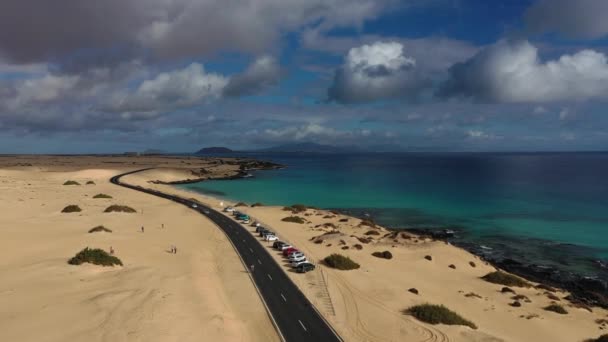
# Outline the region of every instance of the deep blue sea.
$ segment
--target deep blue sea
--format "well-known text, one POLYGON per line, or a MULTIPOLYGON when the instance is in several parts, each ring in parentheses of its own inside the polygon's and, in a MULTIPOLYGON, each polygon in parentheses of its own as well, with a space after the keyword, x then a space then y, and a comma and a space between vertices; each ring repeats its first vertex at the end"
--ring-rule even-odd
POLYGON ((457 243, 479 247, 481 252, 500 254, 519 261, 549 266, 583 275, 608 277, 605 263, 608 258, 608 153, 513 153, 489 154, 449 153, 317 154, 243 153, 238 156, 267 160, 287 165, 286 169, 254 172, 254 178, 225 181, 211 181, 181 186, 189 189, 229 199, 250 202, 261 202, 268 205, 287 205, 299 203, 325 208, 340 209, 356 215, 368 214, 380 224, 394 228, 455 228, 458 232, 457 243))

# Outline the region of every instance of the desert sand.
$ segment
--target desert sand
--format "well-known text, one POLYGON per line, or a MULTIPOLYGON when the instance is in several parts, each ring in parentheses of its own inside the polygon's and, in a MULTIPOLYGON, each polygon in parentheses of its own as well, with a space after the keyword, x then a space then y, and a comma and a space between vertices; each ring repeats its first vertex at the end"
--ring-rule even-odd
MULTIPOLYGON (((569 294, 561 290, 553 294, 561 299, 557 301, 548 298, 544 289, 512 287, 517 294, 526 296, 529 300, 520 300, 522 307, 512 307, 514 293, 501 293, 502 285, 489 283, 479 278, 497 269, 464 250, 443 242, 420 238, 409 233, 383 236, 392 233, 384 228, 361 225, 361 220, 323 210, 309 209, 297 215, 309 221, 304 224, 282 222, 281 218, 293 215, 281 207, 262 207, 237 207, 276 233, 279 237, 300 249, 318 266, 316 270, 305 274, 292 273, 286 265, 285 271, 346 341, 582 341, 606 333, 606 324, 597 324, 596 320, 608 319, 608 312, 600 308, 591 308, 593 312, 574 306, 563 298, 569 294), (421 322, 403 312, 406 308, 423 303, 442 304, 479 326, 476 330, 461 326, 432 325, 421 322), (335 270, 324 266, 320 261, 331 253, 338 253, 348 256, 361 265, 360 269, 348 271, 335 270), (562 315, 542 309, 555 301, 564 306, 569 314, 562 315), (374 257, 370 253, 385 250, 392 252, 393 259, 387 260, 374 257), (362 243, 358 238, 373 237, 369 243, 362 243), (364 235, 371 230, 377 230, 381 235, 364 235), (417 295, 409 292, 410 287, 419 290, 417 295)), ((128 182, 196 199, 219 210, 222 200, 208 196, 185 191, 168 185, 149 184, 158 177, 178 177, 167 170, 153 170, 123 178, 128 182)), ((269 243, 261 241, 281 265, 286 263, 280 254, 272 249, 269 243)), ((253 234, 256 228, 248 227, 253 234)))
MULTIPOLYGON (((189 178, 193 167, 219 168, 211 173, 218 177, 235 171, 224 165, 210 166, 209 161, 132 158, 107 159, 50 157, 44 163, 32 156, 18 162, 0 158, 0 199, 4 213, 0 218, 1 246, 5 256, 0 262, 0 340, 49 341, 92 339, 101 341, 276 340, 277 336, 240 261, 221 232, 202 217, 177 204, 109 184, 108 179, 113 175, 127 170, 158 165, 163 167, 123 177, 123 181, 199 200, 218 210, 224 200, 182 190, 155 181, 171 182, 189 178), (67 259, 86 246, 108 249, 112 245, 125 267, 69 266, 67 259), (139 211, 135 214, 101 213, 106 206, 113 203, 130 205, 139 211), (60 209, 69 204, 79 204, 84 211, 74 214, 61 214, 60 209), (100 224, 112 229, 112 233, 87 233, 88 229, 100 224), (112 195, 114 199, 91 199, 96 192, 112 195), (82 186, 62 186, 68 178, 81 182, 82 186), (178 255, 166 253, 172 243, 178 247, 178 255), (96 185, 83 185, 88 180, 94 180, 96 185)), ((282 218, 293 214, 280 207, 238 207, 274 231, 284 240, 301 249, 319 267, 306 275, 284 270, 346 341, 581 341, 606 333, 605 327, 595 321, 608 318, 608 311, 592 307, 592 312, 573 306, 563 298, 569 293, 555 292, 568 312, 565 316, 542 309, 553 301, 541 289, 512 287, 516 292, 529 298, 521 307, 511 307, 513 294, 499 292, 503 286, 489 283, 479 278, 495 269, 468 252, 443 242, 424 239, 408 233, 394 235, 384 228, 361 225, 362 220, 313 208, 296 214, 308 221, 303 224, 281 222, 282 218), (420 303, 442 304, 475 323, 479 328, 425 324, 402 312, 406 309, 420 303), (341 271, 325 267, 320 260, 332 253, 340 253, 350 257, 362 266, 358 270, 341 271), (385 250, 392 252, 392 260, 376 258, 370 253, 385 250), (378 231, 378 235, 365 235, 370 230, 378 231), (410 288, 418 289, 418 294, 408 292, 410 288), (360 238, 374 238, 363 243, 360 238)), ((279 253, 267 248, 280 264, 285 263, 279 253)))
MULTIPOLYGON (((118 173, 147 166, 191 164, 204 165, 204 161, 156 158, 36 157, 0 157, 0 248, 3 256, 0 262, 0 341, 277 341, 278 337, 245 268, 226 237, 210 221, 180 205, 110 184, 109 178, 118 173), (108 251, 112 247, 125 266, 108 267, 89 265, 74 266, 67 263, 68 259, 87 246, 108 251), (102 212, 110 204, 127 205, 137 210, 135 214, 102 212), (83 210, 79 213, 61 213, 62 208, 74 203, 83 210), (111 233, 88 233, 89 229, 99 225, 112 229, 111 233), (98 193, 109 194, 113 199, 92 199, 98 193), (82 185, 61 185, 67 180, 75 180, 82 185), (169 254, 171 244, 178 248, 178 254, 169 254)), ((188 170, 182 170, 180 176, 188 175, 188 170)))

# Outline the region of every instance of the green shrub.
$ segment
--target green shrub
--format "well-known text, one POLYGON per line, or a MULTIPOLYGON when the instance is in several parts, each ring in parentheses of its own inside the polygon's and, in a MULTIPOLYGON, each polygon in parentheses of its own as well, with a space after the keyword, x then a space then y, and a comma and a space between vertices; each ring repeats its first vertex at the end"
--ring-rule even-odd
POLYGON ((567 310, 560 305, 558 304, 552 304, 542 309, 549 311, 555 312, 559 314, 568 314, 567 310))
POLYGON ((60 212, 65 213, 81 212, 82 211, 80 207, 77 205, 68 205, 60 212))
POLYGON ((386 251, 382 252, 373 252, 372 255, 379 258, 390 259, 393 257, 391 252, 389 251, 386 251))
POLYGON ((477 326, 472 322, 463 318, 461 316, 442 305, 423 304, 414 306, 404 311, 405 314, 408 314, 423 322, 431 324, 461 325, 468 326, 473 329, 477 329, 477 326))
POLYGON ((105 213, 114 212, 137 213, 136 212, 136 210, 130 207, 122 205, 112 205, 110 206, 104 210, 105 213))
POLYGON ((76 181, 70 180, 67 181, 62 184, 65 185, 79 185, 81 184, 76 181))
POLYGON ((351 270, 360 268, 360 265, 352 260, 348 257, 338 254, 332 254, 324 259, 325 263, 327 266, 341 270, 351 270))
POLYGON ((593 339, 589 339, 584 342, 608 342, 608 334, 603 334, 605 335, 602 335, 597 338, 593 339))
POLYGON ((365 219, 362 219, 359 225, 360 226, 364 226, 375 227, 376 225, 373 221, 365 219))
POLYGON ((88 233, 101 232, 107 232, 111 233, 113 231, 103 226, 96 226, 88 231, 88 233))
POLYGON ((255 203, 254 203, 250 206, 253 207, 259 207, 264 206, 263 203, 257 202, 255 203))
POLYGON ((113 197, 111 196, 106 194, 100 193, 92 197, 95 199, 110 199, 113 197))
POLYGON ((365 235, 380 235, 380 232, 376 230, 370 230, 366 232, 365 235))
POLYGON ((508 286, 525 287, 527 288, 531 286, 531 284, 521 278, 502 271, 494 271, 480 278, 491 283, 503 285, 508 286))
POLYGON ((235 203, 234 207, 244 207, 242 206, 248 207, 248 205, 247 204, 243 202, 240 202, 236 204, 235 203))
POLYGON ((282 219, 282 221, 287 222, 302 224, 304 224, 306 221, 302 218, 298 216, 290 216, 282 219))
POLYGON ((291 206, 292 211, 296 213, 303 212, 307 210, 309 208, 305 205, 301 204, 295 204, 291 206))
POLYGON ((86 185, 95 185, 95 182, 91 180, 90 180, 86 182, 86 185))
POLYGON ((123 265, 120 259, 116 257, 109 254, 103 250, 99 249, 90 249, 87 247, 76 254, 73 258, 69 259, 68 263, 72 265, 80 265, 84 263, 89 263, 97 265, 108 266, 119 265, 123 265))

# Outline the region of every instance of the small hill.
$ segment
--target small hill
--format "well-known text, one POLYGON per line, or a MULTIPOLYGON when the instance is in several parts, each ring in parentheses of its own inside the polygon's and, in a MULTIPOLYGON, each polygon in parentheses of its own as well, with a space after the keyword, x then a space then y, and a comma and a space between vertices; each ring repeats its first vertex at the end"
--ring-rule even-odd
POLYGON ((196 154, 219 154, 230 153, 234 152, 234 151, 228 148, 224 147, 206 147, 197 151, 196 154))

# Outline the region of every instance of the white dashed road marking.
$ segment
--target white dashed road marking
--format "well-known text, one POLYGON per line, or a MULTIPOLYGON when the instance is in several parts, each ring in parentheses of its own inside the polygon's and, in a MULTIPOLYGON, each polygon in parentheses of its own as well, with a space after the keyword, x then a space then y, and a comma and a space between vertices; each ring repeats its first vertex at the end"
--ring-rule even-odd
POLYGON ((267 275, 270 280, 272 280, 272 278, 268 273, 267 275))
POLYGON ((306 327, 304 325, 301 321, 302 320, 298 320, 298 321, 304 330, 305 331, 307 331, 306 327))
POLYGON ((282 293, 280 294, 284 301, 286 302, 286 299, 282 293))
POLYGON ((262 264, 260 260, 259 259, 257 260, 260 265, 262 264))

